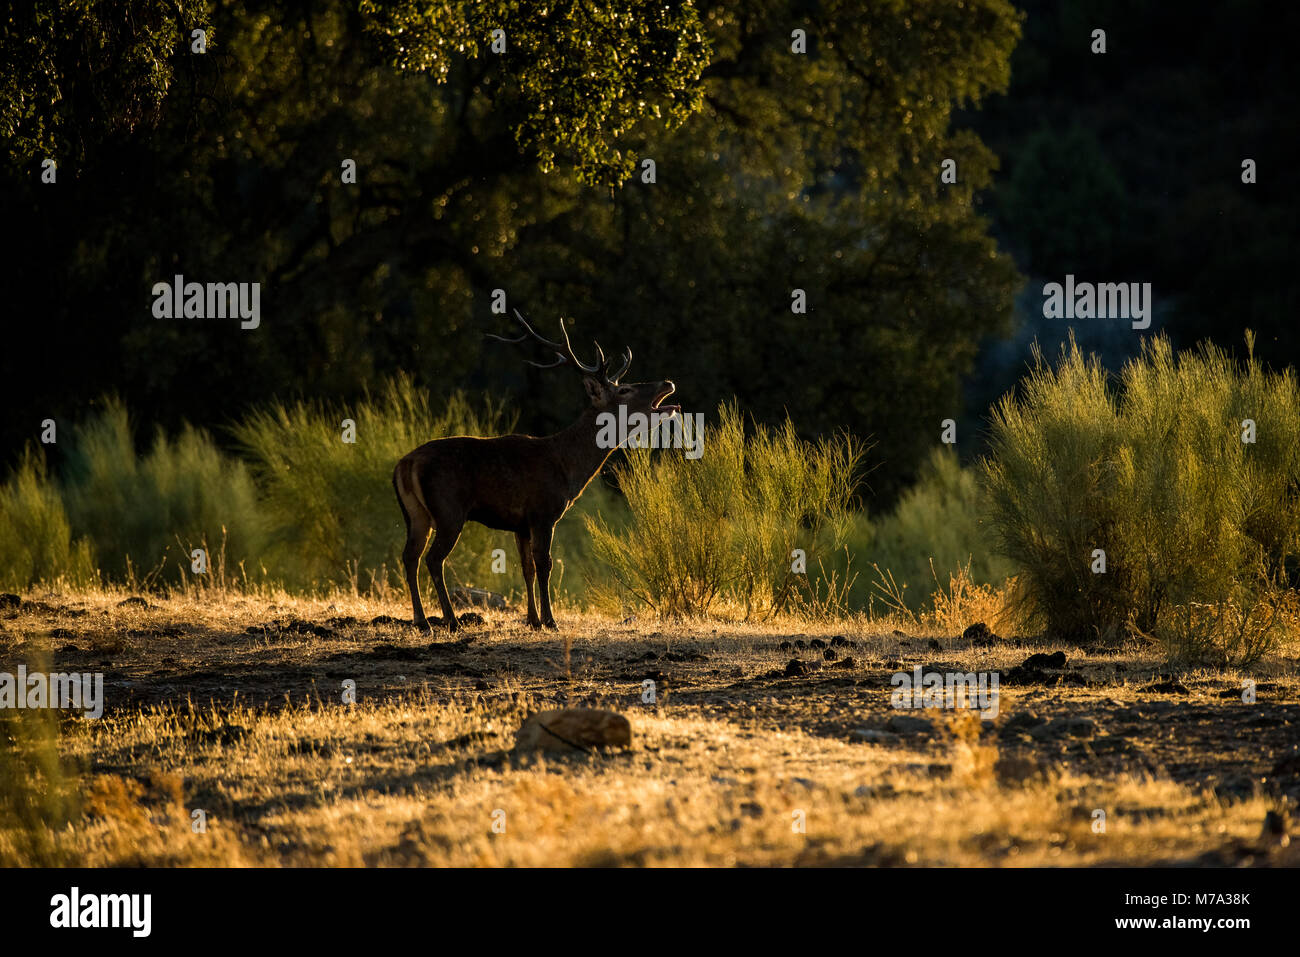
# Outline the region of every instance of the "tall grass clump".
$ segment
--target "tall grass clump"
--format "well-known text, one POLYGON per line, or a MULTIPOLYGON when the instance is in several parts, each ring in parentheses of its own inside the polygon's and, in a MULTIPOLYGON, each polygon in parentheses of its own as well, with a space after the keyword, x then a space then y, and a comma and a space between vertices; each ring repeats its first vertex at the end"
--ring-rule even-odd
POLYGON ((839 547, 848 528, 855 476, 865 449, 849 435, 815 442, 801 441, 788 418, 780 427, 755 426, 747 436, 744 418, 733 403, 719 406, 717 421, 705 433, 702 457, 690 461, 681 450, 630 449, 616 474, 632 515, 623 529, 612 528, 601 516, 587 519, 594 550, 611 581, 598 584, 597 593, 607 600, 632 600, 668 617, 706 615, 725 602, 742 609, 747 618, 834 604, 842 599, 844 581, 824 575, 823 560, 839 547))
POLYGON ((93 552, 89 539, 73 534, 58 485, 50 479, 43 456, 37 449, 28 449, 13 472, 0 488, 0 587, 20 592, 36 582, 62 580, 74 586, 87 586, 96 580, 93 552))
MULTIPOLYGON (((59 745, 61 719, 57 710, 46 708, 0 710, 0 867, 32 867, 65 866, 67 862, 56 838, 79 814, 80 770, 61 756, 59 745)), ((27 663, 30 670, 48 672, 48 657, 39 657, 27 663)))
POLYGON ((262 555, 264 536, 254 481, 246 465, 222 452, 206 432, 187 425, 175 438, 158 429, 147 452, 137 455, 129 416, 123 404, 110 400, 102 412, 75 430, 63 486, 63 497, 72 531, 91 540, 104 578, 135 584, 142 573, 145 585, 155 580, 180 581, 189 576, 193 549, 202 548, 208 553, 210 571, 226 566, 251 570, 262 555))
POLYGON ((1300 546, 1300 399, 1293 372, 1268 373, 1253 355, 1253 339, 1243 364, 1211 344, 1177 355, 1162 336, 1145 344, 1142 354, 1126 363, 1115 382, 1071 340, 1054 368, 1035 350, 1035 365, 1017 395, 1006 396, 993 411, 990 453, 984 465, 992 521, 1001 549, 1020 569, 1021 598, 1049 630, 1062 637, 1107 641, 1134 634, 1162 641, 1172 657, 1225 663, 1253 661, 1274 646, 1284 618, 1280 611, 1300 546))
MULTIPOLYGON (((395 584, 401 581, 400 555, 406 532, 391 482, 393 468, 402 456, 428 441, 451 435, 492 435, 510 427, 501 406, 489 401, 477 409, 459 392, 436 410, 427 394, 403 375, 387 383, 381 391, 344 408, 304 402, 289 405, 278 403, 250 414, 232 430, 254 466, 270 526, 271 537, 266 562, 289 588, 310 590, 348 584, 366 588, 395 584), (343 419, 355 422, 355 442, 343 442, 343 419)), ((491 550, 501 544, 488 530, 469 524, 447 564, 448 583, 476 581, 491 586, 491 550)))

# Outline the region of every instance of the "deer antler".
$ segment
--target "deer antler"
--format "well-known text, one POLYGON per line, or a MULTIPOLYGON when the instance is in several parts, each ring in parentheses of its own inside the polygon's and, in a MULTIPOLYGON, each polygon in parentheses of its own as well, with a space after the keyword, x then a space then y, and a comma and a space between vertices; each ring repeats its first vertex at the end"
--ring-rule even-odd
MULTIPOLYGON (((627 371, 630 365, 632 358, 632 353, 629 347, 625 347, 622 367, 615 373, 610 375, 608 364, 604 370, 606 380, 612 384, 617 384, 621 378, 627 371)), ((609 364, 612 365, 613 359, 609 364)))
POLYGON ((607 360, 598 342, 594 342, 598 360, 593 364, 583 363, 575 354, 562 318, 560 323, 563 340, 562 344, 545 338, 536 332, 516 308, 513 313, 525 331, 519 337, 512 339, 490 333, 484 334, 489 338, 510 344, 518 344, 530 339, 544 346, 556 355, 556 360, 549 363, 541 363, 530 360, 524 360, 537 368, 552 368, 564 365, 571 365, 588 375, 597 376, 606 384, 616 384, 621 376, 626 372, 631 360, 631 349, 625 349, 623 365, 617 373, 611 376, 608 369, 614 360, 607 360))

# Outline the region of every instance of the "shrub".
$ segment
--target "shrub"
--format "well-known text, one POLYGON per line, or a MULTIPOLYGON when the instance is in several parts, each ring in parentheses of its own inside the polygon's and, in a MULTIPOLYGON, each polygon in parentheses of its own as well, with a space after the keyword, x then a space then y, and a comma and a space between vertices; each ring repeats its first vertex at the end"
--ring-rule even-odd
POLYGON ((96 578, 90 542, 84 538, 74 538, 57 485, 49 479, 44 459, 38 450, 29 449, 5 484, 0 487, 0 587, 21 591, 37 582, 62 579, 73 585, 88 585, 96 578))
POLYGON ((1300 603, 1295 592, 1269 581, 1255 582, 1246 580, 1235 584, 1228 595, 1212 603, 1190 602, 1170 607, 1161 617, 1151 638, 1160 643, 1171 660, 1221 668, 1252 664, 1278 646, 1286 635, 1295 633, 1300 619, 1300 603))
POLYGON ((127 411, 118 401, 109 401, 103 412, 75 430, 63 494, 72 531, 91 540, 103 574, 111 580, 131 581, 139 570, 147 571, 147 581, 159 576, 178 582, 189 574, 191 550, 201 547, 208 551, 211 570, 217 571, 222 558, 234 565, 257 562, 263 552, 264 532, 253 479, 244 463, 222 453, 206 432, 187 426, 173 439, 158 430, 149 451, 142 456, 136 452, 127 411))
MULTIPOLYGON (((81 768, 61 756, 60 749, 60 718, 57 710, 46 708, 0 710, 0 867, 36 867, 65 866, 68 861, 57 837, 79 816, 81 768)), ((49 671, 48 655, 39 655, 26 663, 32 671, 49 671)))
MULTIPOLYGON (((380 393, 343 408, 313 403, 277 404, 254 412, 233 428, 233 434, 251 460, 261 488, 271 536, 266 563, 287 586, 296 589, 311 589, 361 580, 365 583, 401 582, 400 554, 406 534, 391 482, 392 469, 401 457, 431 439, 458 434, 481 435, 500 431, 504 415, 501 407, 487 402, 479 411, 460 393, 452 395, 441 410, 435 411, 426 393, 402 375, 388 383, 380 393), (343 419, 354 420, 356 442, 342 440, 343 419)), ((447 564, 449 581, 490 576, 491 540, 485 529, 469 524, 447 564)))
MULTIPOLYGON (((992 521, 1001 550, 1019 566, 1022 597, 1046 627, 1063 637, 1113 640, 1131 630, 1144 635, 1170 635, 1176 621, 1182 634, 1199 623, 1221 622, 1202 636, 1209 645, 1221 648, 1227 609, 1241 609, 1246 621, 1261 621, 1253 610, 1295 563, 1300 515, 1300 399, 1293 373, 1271 374, 1262 369, 1252 352, 1242 365, 1211 345, 1176 356, 1164 337, 1148 341, 1141 356, 1127 362, 1114 384, 1094 358, 1085 358, 1072 339, 1054 369, 1035 350, 1035 365, 1017 396, 1007 395, 994 409, 990 453, 984 465, 992 521), (1105 574, 1093 572, 1095 548, 1105 551, 1105 574), (1255 442, 1242 441, 1247 418, 1255 423, 1255 442), (1219 609, 1211 615, 1188 612, 1195 604, 1219 609)), ((1250 658, 1263 653, 1252 639, 1250 658)))
MULTIPOLYGON (((226 585, 225 569, 243 568, 243 579, 303 592, 342 586, 404 589, 399 556, 406 534, 391 484, 391 470, 400 457, 428 440, 451 434, 496 434, 510 427, 500 406, 487 401, 480 410, 455 393, 439 411, 405 378, 397 378, 379 393, 345 409, 307 403, 279 404, 254 412, 231 429, 252 463, 222 452, 207 433, 187 426, 173 439, 159 431, 145 454, 137 452, 127 409, 111 400, 100 414, 75 428, 63 483, 49 477, 42 456, 30 451, 0 490, 0 585, 20 590, 37 581, 62 578, 81 585, 103 578, 138 588, 163 579, 191 584, 190 552, 199 546, 208 550, 211 575, 198 584, 226 585), (357 442, 342 442, 342 419, 355 420, 357 442)), ((451 584, 480 584, 498 591, 523 588, 513 536, 468 524, 446 568, 451 584), (507 551, 506 575, 492 572, 492 551, 499 546, 507 551)), ((552 597, 570 596, 594 563, 580 522, 570 519, 556 529, 552 597)), ((574 508, 578 514, 600 514, 621 527, 627 509, 597 480, 574 508)))
POLYGON ((1013 572, 1012 564, 993 550, 989 529, 982 519, 985 512, 985 495, 976 470, 962 468, 954 451, 946 446, 933 450, 914 485, 903 494, 892 512, 866 526, 857 551, 891 578, 906 608, 914 612, 926 607, 934 596, 943 590, 942 576, 957 575, 970 587, 999 584, 1013 572))
MULTIPOLYGON (((501 404, 486 399, 477 407, 462 393, 453 394, 437 409, 426 394, 403 375, 353 405, 333 407, 314 403, 278 404, 252 413, 232 430, 254 465, 272 535, 266 565, 289 589, 309 591, 343 585, 366 589, 405 589, 400 558, 406 531, 390 480, 399 458, 428 441, 452 435, 496 435, 510 430, 514 423, 501 404), (355 422, 356 443, 342 442, 342 419, 355 422)), ((499 592, 523 591, 514 535, 468 523, 444 568, 449 585, 483 586, 499 592), (506 552, 506 574, 494 573, 492 552, 499 547, 506 552)), ((572 592, 573 566, 584 567, 587 560, 585 536, 572 518, 558 526, 553 549, 552 597, 572 592)), ((576 513, 603 511, 616 518, 618 506, 600 482, 593 482, 575 508, 576 513)), ((429 579, 422 571, 422 586, 429 587, 429 579)))
POLYGON ((839 546, 848 527, 855 474, 865 450, 848 435, 812 443, 800 440, 790 420, 774 430, 758 425, 746 436, 744 418, 734 405, 723 404, 709 432, 702 457, 689 461, 681 450, 631 449, 617 475, 632 514, 630 523, 622 530, 611 528, 600 516, 587 520, 595 552, 614 584, 599 591, 606 599, 625 598, 648 605, 664 616, 707 615, 722 600, 743 606, 746 618, 827 600, 812 582, 823 557, 839 546), (804 551, 807 575, 793 570, 792 552, 804 551))

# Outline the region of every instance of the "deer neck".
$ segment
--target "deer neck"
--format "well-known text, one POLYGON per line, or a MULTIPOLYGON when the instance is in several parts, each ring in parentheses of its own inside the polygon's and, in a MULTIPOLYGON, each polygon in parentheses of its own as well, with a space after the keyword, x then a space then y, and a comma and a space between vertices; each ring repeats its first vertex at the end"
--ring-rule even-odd
POLYGON ((569 502, 575 500, 599 471, 615 449, 600 448, 597 443, 598 430, 596 409, 588 408, 571 426, 550 437, 551 443, 558 452, 565 479, 569 502))

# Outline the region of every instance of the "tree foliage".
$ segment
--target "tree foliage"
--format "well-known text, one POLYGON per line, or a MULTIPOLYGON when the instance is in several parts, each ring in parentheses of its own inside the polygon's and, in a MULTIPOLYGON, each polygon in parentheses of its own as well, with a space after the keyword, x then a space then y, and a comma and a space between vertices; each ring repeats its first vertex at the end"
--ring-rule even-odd
POLYGON ((127 4, 97 0, 73 0, 69 2, 41 2, 9 6, 0 37, 0 128, 12 158, 21 163, 42 155, 71 159, 70 167, 83 160, 90 144, 155 123, 179 68, 191 62, 185 54, 191 29, 211 30, 207 0, 134 0, 127 4))
MULTIPOLYGON (((842 427, 876 440, 874 490, 896 489, 930 448, 940 419, 958 411, 960 382, 982 338, 1005 322, 1017 277, 1010 260, 997 251, 978 206, 998 161, 972 132, 951 132, 952 113, 1006 87, 1019 16, 1004 0, 857 3, 762 0, 682 3, 367 3, 355 8, 233 0, 212 5, 211 31, 222 40, 205 55, 190 54, 185 29, 200 8, 174 8, 173 45, 152 46, 154 91, 169 90, 156 111, 101 138, 66 101, 47 104, 48 128, 81 131, 85 146, 58 160, 76 172, 53 187, 38 183, 33 140, 7 134, 8 185, 0 210, 26 242, 14 260, 15 312, 41 319, 29 333, 66 342, 58 378, 16 368, 4 447, 18 443, 44 415, 73 416, 112 385, 144 422, 224 425, 271 396, 348 401, 402 369, 431 392, 491 388, 530 396, 520 426, 541 431, 570 418, 581 396, 567 376, 526 370, 510 351, 481 339, 505 320, 489 310, 494 288, 548 329, 569 315, 580 338, 634 348, 633 374, 673 377, 690 408, 710 408, 733 395, 762 422, 792 420, 810 436, 842 427), (149 288, 178 273, 197 280, 262 282, 262 327, 250 333, 220 322, 153 319, 149 288), (357 185, 341 184, 340 163, 356 160, 357 185), (957 183, 939 182, 943 159, 957 161, 957 183), (792 290, 806 290, 808 314, 791 312, 792 290), (793 30, 807 31, 807 54, 791 52, 793 30), (491 29, 505 29, 505 53, 493 53, 491 29), (656 182, 643 182, 644 159, 655 161, 656 182)), ((94 70, 88 52, 115 42, 100 18, 54 19, 60 77, 94 70)), ((128 64, 114 59, 100 85, 130 88, 128 64)), ((29 75, 6 68, 4 82, 40 100, 29 75)), ((103 101, 113 118, 134 115, 111 97, 103 101)))

